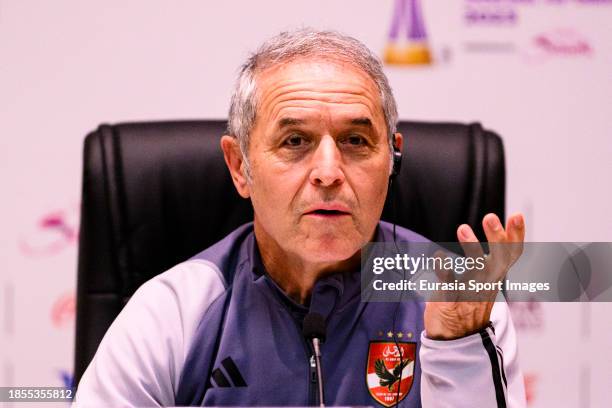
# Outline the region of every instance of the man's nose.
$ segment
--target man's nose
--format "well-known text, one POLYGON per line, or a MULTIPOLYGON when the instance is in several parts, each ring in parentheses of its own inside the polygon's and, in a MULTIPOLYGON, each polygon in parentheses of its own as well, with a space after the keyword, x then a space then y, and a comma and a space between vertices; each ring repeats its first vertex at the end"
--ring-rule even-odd
POLYGON ((344 172, 342 168, 342 155, 334 139, 330 136, 325 136, 320 141, 312 158, 312 170, 310 174, 310 182, 318 186, 328 187, 340 184, 344 182, 345 178, 344 172))

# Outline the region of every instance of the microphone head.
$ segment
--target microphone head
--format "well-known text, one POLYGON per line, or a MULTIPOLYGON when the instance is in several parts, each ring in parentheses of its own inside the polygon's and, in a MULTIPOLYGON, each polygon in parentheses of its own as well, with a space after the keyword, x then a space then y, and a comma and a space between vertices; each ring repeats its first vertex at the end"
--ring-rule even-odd
POLYGON ((308 313, 305 317, 303 323, 303 328, 302 332, 304 337, 308 339, 318 338, 322 343, 325 341, 326 335, 326 323, 325 319, 321 314, 317 313, 308 313))

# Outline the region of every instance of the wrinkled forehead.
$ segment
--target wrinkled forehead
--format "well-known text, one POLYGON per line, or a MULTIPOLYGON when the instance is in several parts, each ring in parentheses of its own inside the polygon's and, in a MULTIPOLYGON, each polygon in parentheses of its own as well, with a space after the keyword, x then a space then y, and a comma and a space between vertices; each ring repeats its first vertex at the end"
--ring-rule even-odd
POLYGON ((314 103, 318 102, 343 105, 354 104, 357 109, 362 108, 362 113, 371 115, 373 120, 384 126, 385 121, 380 90, 370 75, 354 63, 340 59, 302 57, 269 65, 256 72, 256 82, 257 118, 269 120, 279 113, 278 110, 293 104, 314 103))

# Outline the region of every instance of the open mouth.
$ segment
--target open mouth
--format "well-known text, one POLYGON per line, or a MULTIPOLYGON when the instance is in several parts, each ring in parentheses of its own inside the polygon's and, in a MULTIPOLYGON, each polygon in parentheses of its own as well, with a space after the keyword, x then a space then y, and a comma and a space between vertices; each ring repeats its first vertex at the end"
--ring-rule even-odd
POLYGON ((349 213, 337 210, 330 210, 318 209, 307 214, 312 215, 314 215, 326 217, 331 217, 338 216, 349 215, 349 213))

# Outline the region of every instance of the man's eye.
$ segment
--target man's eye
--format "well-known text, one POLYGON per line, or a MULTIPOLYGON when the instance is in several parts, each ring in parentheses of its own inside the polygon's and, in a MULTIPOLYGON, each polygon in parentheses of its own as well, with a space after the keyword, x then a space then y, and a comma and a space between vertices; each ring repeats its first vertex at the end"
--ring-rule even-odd
POLYGON ((367 145, 367 140, 363 137, 359 135, 350 135, 345 139, 345 143, 352 146, 363 146, 367 145))
POLYGON ((284 144, 290 147, 299 147, 307 143, 304 137, 300 135, 293 135, 291 136, 285 140, 284 144))

